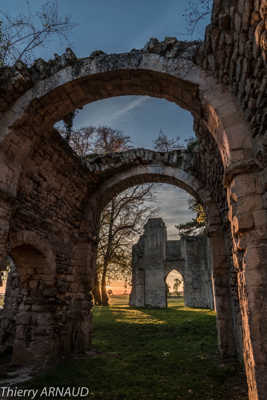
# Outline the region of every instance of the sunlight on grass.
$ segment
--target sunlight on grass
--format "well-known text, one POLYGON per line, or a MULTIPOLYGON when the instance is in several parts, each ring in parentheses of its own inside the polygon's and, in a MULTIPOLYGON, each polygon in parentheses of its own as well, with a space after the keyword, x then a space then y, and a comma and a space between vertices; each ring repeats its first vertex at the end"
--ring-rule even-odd
POLYGON ((246 388, 244 384, 244 379, 238 363, 225 363, 220 359, 217 348, 215 313, 209 310, 184 308, 183 299, 169 299, 169 309, 143 309, 129 308, 127 296, 113 297, 111 300, 111 307, 105 307, 96 306, 93 310, 93 338, 92 349, 86 354, 60 364, 30 383, 31 387, 39 387, 45 385, 80 385, 90 388, 90 395, 87 399, 98 400, 213 400, 247 400, 246 388))
POLYGON ((143 312, 139 309, 135 309, 127 308, 123 309, 121 305, 119 308, 117 308, 113 307, 112 311, 115 321, 124 323, 143 324, 166 324, 167 322, 162 320, 158 318, 155 318, 149 315, 149 316, 144 312, 143 312))

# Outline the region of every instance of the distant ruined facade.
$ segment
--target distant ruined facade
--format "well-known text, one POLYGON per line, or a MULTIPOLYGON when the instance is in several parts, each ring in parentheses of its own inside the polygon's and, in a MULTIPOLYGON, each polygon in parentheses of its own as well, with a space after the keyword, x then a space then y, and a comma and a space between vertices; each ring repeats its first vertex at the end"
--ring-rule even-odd
POLYGON ((87 58, 77 59, 70 49, 48 62, 38 59, 29 69, 21 62, 0 69, 0 255, 2 271, 6 268, 5 260, 7 256, 12 258, 16 266, 15 276, 7 290, 5 306, 0 316, 0 351, 12 347, 14 364, 43 364, 60 356, 87 351, 91 338, 91 291, 94 280, 97 239, 101 211, 111 198, 130 186, 148 182, 163 182, 175 185, 185 190, 203 204, 207 215, 210 253, 212 259, 219 348, 223 357, 238 356, 245 364, 250 400, 267 400, 267 303, 267 96, 267 0, 214 0, 211 22, 203 42, 182 42, 174 38, 167 38, 162 42, 152 38, 143 49, 120 54, 106 54, 97 50, 87 58), (136 149, 122 153, 99 156, 86 162, 78 158, 52 126, 83 105, 98 100, 119 95, 143 95, 167 99, 189 111, 194 119, 194 128, 198 143, 189 149, 165 153, 136 149))
POLYGON ((161 218, 153 218, 148 220, 144 228, 144 233, 132 250, 132 291, 130 295, 130 305, 138 307, 167 308, 166 279, 169 273, 174 269, 181 273, 184 283, 184 300, 185 306, 199 308, 214 309, 212 274, 212 267, 210 261, 207 236, 203 233, 196 236, 184 236, 179 240, 167 240, 167 233, 165 224, 161 218))
POLYGON ((7 275, 8 275, 6 271, 2 271, 1 273, 0 280, 0 300, 3 301, 5 296, 6 291, 7 275))

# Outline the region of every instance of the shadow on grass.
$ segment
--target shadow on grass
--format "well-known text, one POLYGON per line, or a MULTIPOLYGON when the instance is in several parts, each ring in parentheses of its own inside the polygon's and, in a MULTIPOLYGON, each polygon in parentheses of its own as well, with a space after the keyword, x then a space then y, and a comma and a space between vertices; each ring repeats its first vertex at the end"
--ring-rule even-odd
POLYGON ((83 357, 62 363, 57 368, 51 369, 27 386, 43 387, 44 385, 87 386, 90 390, 89 399, 114 400, 147 400, 151 399, 182 400, 194 399, 203 400, 227 399, 236 400, 247 400, 246 390, 241 384, 242 375, 238 365, 224 365, 218 357, 217 348, 215 314, 206 310, 196 310, 184 309, 182 305, 173 306, 165 310, 141 309, 130 308, 125 305, 114 305, 110 307, 95 307, 93 312, 94 316, 94 334, 93 345, 94 351, 83 357))

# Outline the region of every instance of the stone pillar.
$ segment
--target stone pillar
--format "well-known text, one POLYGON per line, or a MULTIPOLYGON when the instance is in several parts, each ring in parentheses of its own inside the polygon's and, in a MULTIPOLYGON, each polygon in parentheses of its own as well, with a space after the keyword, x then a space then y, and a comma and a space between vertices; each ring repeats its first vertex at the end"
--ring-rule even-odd
POLYGON ((92 298, 91 291, 93 287, 96 270, 96 263, 97 241, 90 237, 88 237, 75 245, 72 255, 73 279, 70 290, 72 298, 69 313, 69 329, 68 334, 70 334, 70 352, 79 353, 88 350, 91 343, 92 323, 91 319, 92 319, 91 311, 92 307, 92 298))
POLYGON ((207 239, 206 234, 202 233, 197 235, 183 235, 180 241, 183 257, 185 261, 184 268, 184 300, 185 306, 192 307, 213 309, 214 307, 213 301, 212 274, 211 266, 209 261, 207 239))
POLYGON ((143 261, 144 249, 144 240, 142 235, 137 244, 133 246, 132 251, 132 290, 130 296, 130 306, 140 307, 144 307, 145 303, 145 284, 144 279, 145 281, 143 261))
POLYGON ((227 261, 224 236, 220 226, 217 226, 215 230, 209 232, 209 237, 213 271, 213 278, 215 294, 216 321, 217 325, 218 342, 220 351, 223 357, 231 357, 236 355, 236 350, 233 327, 232 315, 231 296, 229 284, 230 267, 227 261))
POLYGON ((132 278, 132 292, 130 298, 130 306, 143 307, 167 308, 167 296, 165 280, 166 273, 165 269, 166 257, 166 249, 167 237, 166 226, 161 218, 150 218, 144 228, 144 234, 133 248, 132 259, 132 269, 133 273, 132 278))
POLYGON ((227 188, 229 209, 229 218, 231 222, 233 243, 233 262, 237 272, 238 280, 238 288, 240 303, 242 321, 243 339, 243 353, 248 383, 249 393, 249 398, 253 400, 262 400, 267 399, 267 320, 265 317, 267 313, 267 270, 266 266, 267 254, 267 209, 266 196, 267 184, 266 171, 259 173, 255 172, 247 173, 243 173, 239 170, 234 178, 232 176, 227 188))
POLYGON ((145 226, 144 241, 144 263, 145 285, 145 306, 150 307, 167 308, 167 302, 165 278, 166 243, 167 237, 166 227, 161 218, 154 218, 149 220, 145 226))

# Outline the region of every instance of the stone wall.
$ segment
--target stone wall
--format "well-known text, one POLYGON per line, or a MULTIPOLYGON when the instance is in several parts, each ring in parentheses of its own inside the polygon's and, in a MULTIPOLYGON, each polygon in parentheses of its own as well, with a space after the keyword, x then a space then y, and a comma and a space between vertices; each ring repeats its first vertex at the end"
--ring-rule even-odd
MULTIPOLYGON (((234 312, 234 328, 237 345, 242 352, 248 378, 249 398, 254 399, 265 399, 267 395, 266 377, 267 369, 266 323, 261 319, 260 310, 266 309, 266 300, 265 296, 267 280, 266 271, 266 204, 263 200, 266 196, 267 156, 266 146, 267 118, 267 0, 238 0, 234 2, 223 0, 214 0, 212 23, 207 27, 205 40, 199 51, 197 62, 214 76, 224 85, 225 89, 231 91, 243 111, 242 116, 249 124, 251 135, 251 143, 250 147, 243 156, 243 161, 232 166, 230 170, 224 172, 225 177, 224 182, 227 189, 228 217, 231 224, 231 234, 227 229, 227 242, 232 244, 232 264, 230 278, 232 305, 234 312), (251 365, 256 365, 255 371, 251 365)), ((226 127, 233 123, 238 128, 238 121, 234 119, 225 120, 226 127)), ((239 146, 241 152, 244 146, 239 146)), ((228 248, 225 254, 230 254, 228 248)))
POLYGON ((183 236, 180 240, 174 241, 167 241, 166 226, 161 218, 148 219, 148 221, 144 228, 144 235, 142 235, 137 244, 133 246, 132 255, 132 291, 130 297, 130 305, 138 307, 150 307, 167 308, 166 279, 169 272, 175 269, 182 274, 184 282, 184 297, 185 305, 189 307, 204 308, 208 308, 213 309, 214 305, 213 301, 212 270, 209 260, 207 242, 207 237, 203 233, 196 236, 183 236))
POLYGON ((180 240, 180 245, 182 250, 182 254, 185 261, 184 270, 184 289, 185 305, 189 307, 204 308, 214 309, 214 299, 212 279, 213 279, 212 266, 210 264, 210 260, 208 252, 208 237, 203 233, 196 236, 184 235, 180 240))
MULTIPOLYGON (((17 188, 16 196, 5 197, 5 208, 8 203, 10 213, 8 229, 4 230, 3 243, 9 238, 5 253, 12 256, 17 267, 16 276, 16 291, 12 285, 7 291, 8 304, 16 304, 16 310, 7 307, 2 317, 0 341, 1 351, 9 346, 12 340, 14 345, 14 360, 20 363, 36 361, 40 358, 53 356, 56 352, 50 351, 52 347, 63 353, 81 350, 90 340, 90 310, 91 306, 90 293, 94 276, 97 227, 97 216, 104 202, 114 194, 114 190, 109 190, 94 200, 89 196, 123 171, 133 171, 133 177, 126 179, 126 186, 152 180, 173 183, 185 188, 195 195, 205 195, 201 183, 194 176, 194 153, 184 150, 171 152, 167 154, 141 149, 136 149, 123 153, 95 157, 86 163, 79 160, 56 131, 52 131, 36 138, 33 148, 23 166, 17 188), (50 347, 44 347, 42 343, 45 334, 50 347), (141 173, 139 168, 145 168, 146 174, 141 173), (137 173, 132 167, 138 168, 137 173)), ((121 178, 117 190, 123 190, 125 183, 121 178)))
POLYGON ((144 228, 144 235, 139 240, 138 244, 133 247, 133 267, 132 292, 130 296, 130 304, 135 306, 148 307, 162 308, 166 307, 166 293, 164 260, 166 259, 166 247, 167 233, 165 225, 160 218, 155 218, 153 219, 149 219, 144 228))
POLYGON ((203 66, 204 71, 210 71, 223 85, 228 85, 240 104, 244 112, 244 116, 250 124, 253 137, 266 134, 267 114, 267 101, 266 97, 267 87, 267 4, 266 0, 238 0, 234 2, 226 0, 214 0, 214 4, 212 18, 212 23, 207 27, 205 39, 201 46, 196 61, 203 66))
POLYGON ((14 362, 18 363, 37 362, 42 358, 45 366, 45 360, 52 355, 55 350, 66 353, 80 350, 89 343, 91 298, 90 294, 91 284, 94 273, 91 257, 93 253, 91 236, 88 228, 86 238, 81 235, 81 224, 84 218, 84 200, 87 196, 89 184, 88 171, 55 130, 48 135, 38 140, 29 159, 24 163, 16 198, 12 204, 9 238, 8 254, 12 257, 16 266, 16 271, 10 275, 10 282, 7 286, 5 307, 2 313, 0 335, 0 350, 3 351, 13 343, 14 362))

